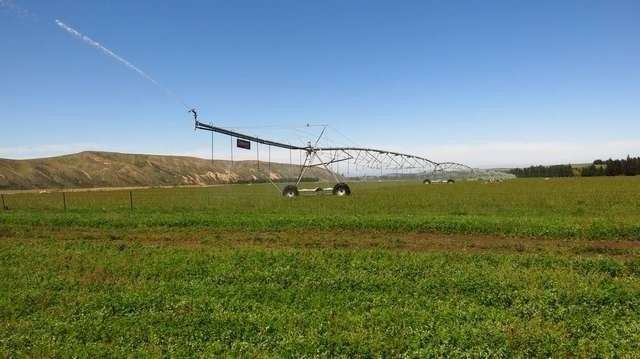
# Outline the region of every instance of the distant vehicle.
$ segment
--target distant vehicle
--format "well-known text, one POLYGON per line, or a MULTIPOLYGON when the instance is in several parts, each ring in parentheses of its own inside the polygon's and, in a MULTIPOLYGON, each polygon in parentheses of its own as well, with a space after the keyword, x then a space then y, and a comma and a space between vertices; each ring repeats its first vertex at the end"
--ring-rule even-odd
POLYGON ((454 178, 453 179, 454 173, 449 171, 441 170, 442 171, 437 171, 433 173, 427 178, 423 180, 423 184, 452 184, 456 182, 454 178))
POLYGON ((455 183, 455 180, 450 178, 448 179, 425 179, 423 182, 423 184, 451 184, 455 183))

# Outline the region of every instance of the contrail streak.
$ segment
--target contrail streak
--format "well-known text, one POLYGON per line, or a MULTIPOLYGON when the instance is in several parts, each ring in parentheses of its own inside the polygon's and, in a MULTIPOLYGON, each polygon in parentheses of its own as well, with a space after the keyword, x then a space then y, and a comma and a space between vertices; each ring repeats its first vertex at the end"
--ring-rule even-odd
POLYGON ((182 103, 185 107, 190 108, 185 103, 172 92, 161 85, 154 79, 143 71, 112 51, 87 36, 67 25, 61 21, 56 19, 55 21, 58 26, 77 38, 101 51, 105 54, 113 58, 138 74, 145 79, 149 81, 165 92, 166 94, 182 103))

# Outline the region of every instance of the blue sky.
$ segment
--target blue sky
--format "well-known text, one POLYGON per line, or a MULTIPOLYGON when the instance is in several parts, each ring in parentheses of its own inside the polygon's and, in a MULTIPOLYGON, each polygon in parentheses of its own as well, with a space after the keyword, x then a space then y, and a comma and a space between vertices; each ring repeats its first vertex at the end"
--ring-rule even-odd
MULTIPOLYGON (((326 124, 351 140, 334 134, 334 140, 424 155, 439 161, 459 161, 481 167, 588 161, 600 157, 640 155, 640 40, 640 1, 297 1, 68 1, 0 0, 0 158, 25 158, 75 152, 87 149, 145 153, 210 156, 210 135, 195 131, 184 105, 121 64, 65 32, 54 23, 57 18, 127 59, 200 111, 201 119, 231 126, 250 126, 253 133, 295 141, 303 140, 286 132, 275 134, 254 126, 326 124)), ((216 138, 216 157, 229 156, 225 138, 216 138)))

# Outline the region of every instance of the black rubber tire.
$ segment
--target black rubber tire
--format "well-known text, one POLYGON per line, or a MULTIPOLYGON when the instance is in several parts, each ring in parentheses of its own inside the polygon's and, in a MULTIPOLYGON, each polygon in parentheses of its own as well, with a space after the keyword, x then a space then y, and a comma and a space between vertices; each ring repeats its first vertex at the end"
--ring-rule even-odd
POLYGON ((352 193, 349 187, 346 183, 339 183, 334 186, 333 191, 333 195, 340 196, 348 196, 352 193))
POLYGON ((447 180, 447 183, 450 184, 454 184, 455 182, 455 180, 451 179, 447 180))
POLYGON ((298 196, 299 194, 299 192, 297 186, 293 185, 288 185, 283 189, 282 194, 284 197, 293 198, 298 196))
POLYGON ((425 179, 423 182, 423 184, 431 184, 431 181, 429 179, 425 179))

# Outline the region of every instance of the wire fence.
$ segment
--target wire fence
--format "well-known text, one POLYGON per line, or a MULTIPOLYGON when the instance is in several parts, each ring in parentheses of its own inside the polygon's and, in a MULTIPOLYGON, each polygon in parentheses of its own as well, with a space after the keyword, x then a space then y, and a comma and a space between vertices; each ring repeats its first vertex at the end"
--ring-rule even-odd
POLYGON ((98 208, 111 209, 125 208, 134 209, 135 204, 134 199, 134 194, 139 195, 143 192, 131 191, 79 192, 68 192, 64 191, 56 192, 30 193, 24 193, 2 194, 2 208, 7 211, 12 210, 60 210, 65 211, 75 209, 94 209, 98 208))
MULTIPOLYGON (((158 188, 123 190, 87 191, 62 191, 20 192, 0 194, 0 198, 3 211, 26 210, 66 211, 85 210, 124 210, 165 209, 203 209, 229 207, 251 208, 263 202, 274 203, 274 199, 282 197, 279 189, 268 183, 256 183, 207 187, 185 188, 158 188)), ((326 187, 327 183, 309 183, 304 187, 326 187)))

